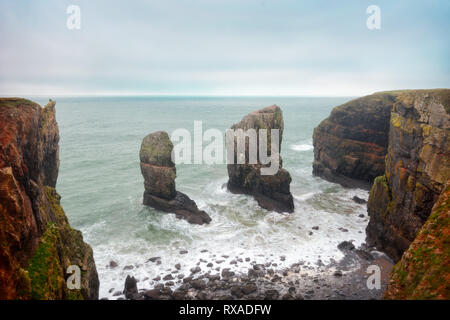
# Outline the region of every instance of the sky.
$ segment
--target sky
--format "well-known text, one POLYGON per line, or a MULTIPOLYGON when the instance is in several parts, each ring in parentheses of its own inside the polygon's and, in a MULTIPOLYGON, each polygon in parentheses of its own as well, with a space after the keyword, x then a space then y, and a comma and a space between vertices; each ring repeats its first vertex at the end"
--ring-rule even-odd
POLYGON ((49 96, 72 95, 153 95, 284 96, 359 96, 383 90, 450 87, 450 0, 370 0, 315 1, 253 0, 161 0, 157 1, 87 0, 0 0, 0 96, 39 95, 49 96), (369 4, 380 7, 381 29, 371 31, 365 24, 370 15, 365 12, 369 4), (67 29, 67 9, 72 4, 80 7, 80 29, 67 29))

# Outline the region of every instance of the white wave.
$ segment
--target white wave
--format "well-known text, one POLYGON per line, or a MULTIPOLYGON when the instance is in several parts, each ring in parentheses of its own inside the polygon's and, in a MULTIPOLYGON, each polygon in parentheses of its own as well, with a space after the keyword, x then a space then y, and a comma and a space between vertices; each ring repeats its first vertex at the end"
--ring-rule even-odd
POLYGON ((313 150, 313 145, 309 144, 296 144, 294 145, 290 145, 290 148, 295 151, 299 151, 300 152, 313 150))

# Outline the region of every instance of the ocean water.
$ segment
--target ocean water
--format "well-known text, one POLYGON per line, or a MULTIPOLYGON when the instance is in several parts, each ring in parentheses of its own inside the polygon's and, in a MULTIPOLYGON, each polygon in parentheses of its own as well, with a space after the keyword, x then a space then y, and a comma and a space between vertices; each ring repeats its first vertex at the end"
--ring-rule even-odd
MULTIPOLYGON (((350 199, 355 195, 367 199, 367 191, 356 189, 346 189, 312 175, 313 148, 312 143, 313 128, 328 116, 333 107, 351 98, 262 98, 126 97, 78 97, 56 99, 56 110, 60 133, 60 169, 57 188, 62 197, 62 203, 72 226, 82 231, 86 242, 92 246, 100 279, 100 297, 111 297, 113 292, 123 290, 124 280, 129 273, 139 279, 138 288, 151 288, 154 284, 151 278, 169 273, 177 262, 181 264, 181 273, 187 276, 200 259, 207 261, 199 264, 203 271, 212 270, 205 263, 214 262, 213 266, 246 273, 250 265, 244 258, 260 263, 271 262, 282 268, 299 261, 314 265, 319 258, 325 263, 342 258, 342 253, 335 247, 343 240, 353 240, 356 246, 364 242, 368 219, 357 216, 366 213, 366 206, 357 204, 350 199), (177 190, 187 193, 213 219, 209 225, 197 226, 142 205, 143 179, 140 171, 138 154, 142 138, 153 131, 164 130, 171 134, 176 128, 185 128, 193 133, 194 120, 203 121, 203 129, 216 128, 223 132, 249 112, 274 104, 279 105, 283 111, 285 126, 282 148, 283 165, 292 175, 291 191, 294 197, 295 213, 281 214, 260 209, 251 196, 230 194, 223 186, 227 180, 226 165, 177 165, 177 190), (161 265, 147 260, 152 257, 161 257, 161 265), (244 259, 235 266, 228 263, 237 257, 244 259), (108 266, 112 259, 120 265, 113 269, 108 266), (132 270, 124 270, 124 266, 133 266, 132 270), (189 254, 180 254, 180 250, 187 250, 189 254), (312 226, 318 226, 320 230, 312 230, 312 226), (343 232, 338 228, 346 228, 349 232, 343 232), (217 265, 216 260, 225 260, 217 265)), ((46 104, 45 99, 37 98, 37 103, 46 104)))

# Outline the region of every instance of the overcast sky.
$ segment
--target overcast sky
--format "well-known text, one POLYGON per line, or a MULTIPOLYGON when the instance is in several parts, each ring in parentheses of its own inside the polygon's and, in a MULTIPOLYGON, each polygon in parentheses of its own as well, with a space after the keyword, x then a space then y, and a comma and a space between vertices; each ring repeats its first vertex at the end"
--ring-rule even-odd
POLYGON ((423 88, 450 87, 450 0, 333 1, 233 0, 150 1, 76 0, 0 0, 0 95, 145 94, 350 96, 369 94, 376 91, 406 88, 423 88), (381 8, 381 30, 368 30, 366 8, 373 3, 381 8), (81 30, 69 30, 66 25, 67 17, 66 8, 73 4, 81 8, 81 30))

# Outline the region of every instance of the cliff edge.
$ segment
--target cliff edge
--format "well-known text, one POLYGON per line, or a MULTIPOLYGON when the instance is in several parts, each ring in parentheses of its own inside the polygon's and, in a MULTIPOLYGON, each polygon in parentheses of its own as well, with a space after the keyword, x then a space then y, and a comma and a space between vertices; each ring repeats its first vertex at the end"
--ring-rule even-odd
POLYGON ((374 184, 371 190, 368 203, 369 224, 366 230, 368 243, 387 253, 394 261, 398 261, 414 239, 429 216, 434 205, 450 177, 450 123, 449 104, 450 90, 415 90, 403 92, 397 96, 391 113, 388 150, 386 157, 384 174, 374 180, 374 184))
POLYGON ((51 101, 43 108, 39 105, 29 100, 17 98, 0 98, 0 272, 0 299, 98 299, 99 281, 91 247, 84 242, 81 232, 71 228, 60 202, 60 198, 55 189, 59 167, 59 132, 55 117, 55 102, 51 101), (65 280, 71 275, 66 273, 69 265, 79 266, 81 273, 81 290, 69 290, 65 280))

